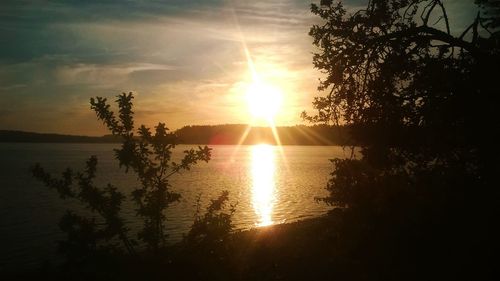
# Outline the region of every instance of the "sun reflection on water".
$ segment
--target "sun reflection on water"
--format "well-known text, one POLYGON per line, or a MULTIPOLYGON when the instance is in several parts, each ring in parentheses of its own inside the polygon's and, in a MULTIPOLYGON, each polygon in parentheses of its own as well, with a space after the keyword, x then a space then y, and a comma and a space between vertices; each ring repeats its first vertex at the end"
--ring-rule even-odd
POLYGON ((256 145, 252 147, 252 161, 251 165, 252 173, 252 201, 255 213, 258 217, 257 226, 265 226, 273 224, 272 217, 275 192, 275 153, 273 147, 269 145, 261 144, 263 145, 256 145))

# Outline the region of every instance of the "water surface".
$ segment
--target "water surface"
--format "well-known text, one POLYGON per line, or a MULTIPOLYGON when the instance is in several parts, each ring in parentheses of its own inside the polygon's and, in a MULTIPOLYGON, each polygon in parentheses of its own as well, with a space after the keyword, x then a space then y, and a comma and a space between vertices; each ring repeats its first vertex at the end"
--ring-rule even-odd
MULTIPOLYGON (((229 190, 231 203, 237 205, 234 221, 235 229, 243 229, 294 221, 323 214, 329 209, 326 205, 315 202, 314 198, 326 195, 325 186, 332 168, 329 159, 350 156, 349 151, 345 151, 340 147, 328 146, 288 146, 280 147, 264 145, 254 146, 213 146, 212 161, 195 166, 192 170, 171 177, 172 189, 182 195, 181 201, 168 209, 168 218, 167 227, 170 241, 174 242, 180 240, 193 221, 195 201, 200 194, 204 205, 225 190, 229 190)), ((98 158, 98 173, 96 183, 103 185, 110 183, 119 187, 127 196, 138 184, 133 173, 126 174, 120 169, 112 151, 116 144, 41 144, 1 143, 0 148, 1 161, 0 172, 0 248, 0 270, 5 270, 13 266, 36 266, 42 260, 53 260, 56 256, 56 241, 64 238, 57 225, 59 219, 65 209, 75 208, 75 202, 61 200, 53 190, 49 190, 30 176, 29 167, 37 162, 50 171, 58 174, 68 167, 81 170, 87 158, 95 154, 98 158)), ((123 214, 133 232, 141 227, 140 222, 135 216, 134 206, 128 201, 123 208, 123 214)), ((180 158, 183 151, 192 146, 179 145, 174 154, 174 158, 180 158)))

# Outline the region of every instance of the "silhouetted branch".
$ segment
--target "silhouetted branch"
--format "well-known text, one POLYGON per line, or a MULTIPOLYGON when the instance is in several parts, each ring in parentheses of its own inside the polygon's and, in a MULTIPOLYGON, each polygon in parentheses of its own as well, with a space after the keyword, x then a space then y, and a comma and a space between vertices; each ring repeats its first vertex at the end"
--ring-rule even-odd
POLYGON ((455 47, 459 47, 467 50, 470 54, 479 59, 484 59, 488 58, 488 53, 478 48, 473 44, 463 40, 459 38, 456 38, 451 35, 447 33, 431 27, 425 26, 419 26, 417 27, 410 28, 403 30, 394 32, 371 39, 368 40, 368 44, 377 44, 383 42, 387 40, 400 39, 407 39, 411 40, 416 41, 421 38, 422 35, 427 35, 430 40, 436 40, 441 41, 455 47))

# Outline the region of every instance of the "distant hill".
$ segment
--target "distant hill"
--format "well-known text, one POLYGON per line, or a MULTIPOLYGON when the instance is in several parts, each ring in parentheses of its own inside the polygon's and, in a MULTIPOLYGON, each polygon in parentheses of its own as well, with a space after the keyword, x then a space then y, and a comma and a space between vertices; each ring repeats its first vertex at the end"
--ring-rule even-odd
MULTIPOLYGON (((272 129, 268 127, 251 127, 241 124, 222 125, 186 126, 176 131, 181 143, 192 144, 255 144, 262 143, 277 144, 277 140, 275 137, 272 129)), ((276 132, 282 145, 341 145, 349 143, 348 132, 346 127, 319 125, 312 126, 298 125, 296 126, 276 127, 276 132)))
POLYGON ((73 135, 53 134, 39 133, 19 131, 7 130, 0 130, 0 142, 13 142, 36 143, 116 143, 121 142, 119 138, 111 135, 101 136, 102 137, 79 136, 73 135))
MULTIPOLYGON (((276 144, 278 143, 271 128, 267 127, 251 127, 241 124, 230 124, 226 125, 202 125, 186 126, 174 132, 179 136, 179 142, 183 144, 209 144, 214 145, 225 144, 229 145, 236 144, 257 144, 261 143, 276 144)), ((349 143, 347 129, 343 127, 320 125, 311 126, 297 125, 298 126, 280 127, 275 128, 281 144, 286 145, 344 145, 349 143)), ((0 142, 48 143, 119 143, 121 138, 110 135, 98 137, 39 133, 8 130, 0 130, 0 142)))

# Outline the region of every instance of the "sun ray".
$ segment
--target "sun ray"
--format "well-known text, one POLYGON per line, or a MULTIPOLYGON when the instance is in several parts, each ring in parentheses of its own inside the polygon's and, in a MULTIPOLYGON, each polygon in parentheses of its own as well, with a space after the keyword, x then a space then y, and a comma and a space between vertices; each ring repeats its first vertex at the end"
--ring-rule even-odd
POLYGON ((298 132, 314 143, 316 143, 318 140, 325 144, 332 144, 332 142, 323 136, 315 132, 310 129, 308 131, 304 131, 301 127, 297 126, 297 128, 298 132))
MULTIPOLYGON (((285 163, 287 171, 288 169, 288 165, 285 156, 280 137, 275 125, 274 118, 281 104, 281 93, 279 93, 263 82, 257 71, 249 49, 240 26, 236 12, 232 10, 233 18, 246 60, 248 70, 251 76, 252 83, 250 87, 253 85, 256 88, 255 91, 262 96, 266 90, 268 97, 274 99, 273 104, 261 114, 267 116, 259 116, 265 118, 272 131, 273 137, 279 150, 281 156, 285 163), (257 92, 261 91, 261 93, 257 92)), ((258 114, 254 114, 253 118, 240 138, 235 149, 235 153, 238 151, 240 146, 244 143, 250 132, 253 124, 258 114)), ((257 108, 263 105, 262 101, 255 99, 255 103, 254 107, 257 108)), ((247 101, 252 99, 248 95, 252 93, 247 92, 247 101)))
POLYGON ((273 135, 273 136, 275 140, 279 151, 285 165, 286 170, 289 171, 289 167, 288 162, 286 159, 286 155, 285 155, 284 151, 279 134, 273 121, 272 122, 270 128, 271 128, 273 135))
POLYGON ((243 133, 238 141, 233 152, 230 157, 230 161, 227 163, 232 163, 233 159, 234 159, 234 155, 238 152, 240 148, 243 144, 246 139, 248 135, 251 130, 251 126, 249 125, 247 125, 244 132, 243 133))

